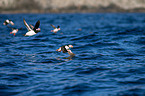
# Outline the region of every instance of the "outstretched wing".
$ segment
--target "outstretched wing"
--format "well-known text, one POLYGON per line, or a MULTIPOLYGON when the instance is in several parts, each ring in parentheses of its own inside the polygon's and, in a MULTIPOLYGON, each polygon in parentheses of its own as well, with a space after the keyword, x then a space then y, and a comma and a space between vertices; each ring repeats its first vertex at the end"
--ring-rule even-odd
POLYGON ((54 25, 50 24, 53 28, 56 28, 54 25))
POLYGON ((24 24, 27 28, 29 32, 30 31, 32 30, 25 20, 26 19, 23 19, 24 24))
POLYGON ((29 24, 32 29, 34 29, 34 26, 31 24, 29 24))
POLYGON ((6 26, 13 30, 14 29, 16 28, 13 28, 8 25, 6 26))
POLYGON ((38 20, 35 25, 34 29, 32 30, 36 30, 38 27, 39 29, 40 21, 41 20, 38 20))

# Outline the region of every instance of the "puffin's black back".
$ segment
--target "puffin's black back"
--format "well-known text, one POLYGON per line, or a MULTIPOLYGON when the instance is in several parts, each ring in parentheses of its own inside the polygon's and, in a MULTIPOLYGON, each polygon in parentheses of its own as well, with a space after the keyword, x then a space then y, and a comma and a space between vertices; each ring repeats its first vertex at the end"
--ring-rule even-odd
POLYGON ((4 22, 7 26, 8 23, 5 21, 4 22))
POLYGON ((68 52, 65 47, 67 45, 63 46, 62 45, 61 49, 63 52, 64 53, 68 52))

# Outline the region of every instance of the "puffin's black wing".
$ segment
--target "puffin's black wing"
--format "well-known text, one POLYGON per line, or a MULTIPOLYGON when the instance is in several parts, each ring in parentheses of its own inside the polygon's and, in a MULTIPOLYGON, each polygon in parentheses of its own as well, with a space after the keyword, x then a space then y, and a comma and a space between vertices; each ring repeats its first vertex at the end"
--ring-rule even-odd
POLYGON ((38 27, 39 29, 40 21, 41 20, 38 20, 35 25, 34 29, 32 30, 36 30, 38 27))
POLYGON ((17 28, 13 28, 8 25, 6 26, 13 30, 17 28))
POLYGON ((54 25, 50 24, 55 30, 56 27, 54 25))
POLYGON ((68 52, 65 47, 66 46, 62 46, 61 49, 63 53, 64 53, 68 52))
POLYGON ((7 25, 7 27, 9 27, 10 29, 14 29, 13 28, 7 25))
POLYGON ((22 30, 24 28, 22 27, 20 28, 18 28, 18 30, 22 30))

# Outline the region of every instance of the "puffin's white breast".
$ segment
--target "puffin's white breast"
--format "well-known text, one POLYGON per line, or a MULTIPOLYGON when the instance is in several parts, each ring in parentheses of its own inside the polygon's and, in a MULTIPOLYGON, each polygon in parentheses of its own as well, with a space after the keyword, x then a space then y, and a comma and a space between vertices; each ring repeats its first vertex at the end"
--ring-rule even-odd
POLYGON ((68 50, 70 48, 67 46, 65 46, 66 50, 68 50))
POLYGON ((28 32, 24 35, 28 36, 31 36, 37 34, 32 30, 28 32))
POLYGON ((7 18, 6 22, 9 23, 9 20, 7 18))
POLYGON ((56 28, 55 27, 54 32, 57 32, 59 30, 56 28))
POLYGON ((17 33, 17 30, 13 30, 12 33, 17 33))

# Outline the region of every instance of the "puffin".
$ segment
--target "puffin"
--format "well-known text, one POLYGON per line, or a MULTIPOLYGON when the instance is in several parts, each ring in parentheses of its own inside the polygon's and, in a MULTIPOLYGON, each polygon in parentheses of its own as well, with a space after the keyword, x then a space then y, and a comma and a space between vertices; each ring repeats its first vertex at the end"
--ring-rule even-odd
POLYGON ((12 34, 15 36, 19 29, 20 31, 22 29, 22 27, 18 29, 17 28, 13 28, 9 26, 8 27, 12 29, 12 32, 9 33, 12 34))
POLYGON ((60 26, 55 27, 54 25, 50 24, 54 29, 50 31, 56 33, 60 30, 60 26))
POLYGON ((65 45, 63 46, 56 50, 56 51, 61 52, 62 51, 63 53, 67 53, 66 52, 71 56, 75 56, 75 54, 68 48, 73 48, 73 45, 65 45))
POLYGON ((34 28, 31 27, 33 26, 30 27, 25 20, 26 19, 23 19, 24 25, 27 27, 28 31, 24 36, 32 36, 38 33, 39 32, 41 32, 37 30, 40 30, 39 25, 40 25, 40 21, 38 20, 36 23, 34 28))
POLYGON ((3 25, 8 25, 9 24, 13 25, 15 24, 11 21, 13 20, 8 20, 8 19, 4 21, 3 25))

